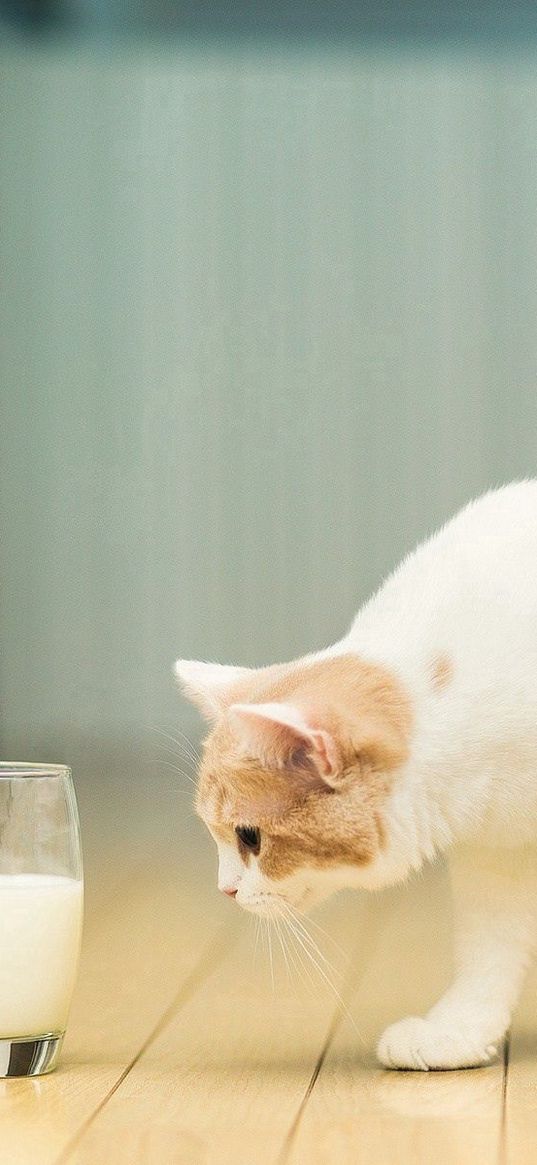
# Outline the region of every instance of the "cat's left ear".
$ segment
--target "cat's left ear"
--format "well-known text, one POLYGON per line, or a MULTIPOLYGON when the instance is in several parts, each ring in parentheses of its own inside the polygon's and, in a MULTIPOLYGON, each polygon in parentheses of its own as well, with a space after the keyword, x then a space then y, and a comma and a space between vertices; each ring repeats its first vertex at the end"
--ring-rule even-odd
POLYGON ((188 660, 177 660, 174 666, 174 673, 181 684, 185 693, 200 710, 207 720, 214 722, 233 699, 233 691, 237 682, 251 674, 250 669, 207 662, 188 660))
POLYGON ((312 725, 303 711, 291 704, 278 702, 258 704, 232 704, 229 709, 229 722, 246 750, 276 763, 279 767, 304 774, 309 771, 321 778, 325 784, 335 787, 342 767, 340 751, 336 740, 328 731, 312 725))

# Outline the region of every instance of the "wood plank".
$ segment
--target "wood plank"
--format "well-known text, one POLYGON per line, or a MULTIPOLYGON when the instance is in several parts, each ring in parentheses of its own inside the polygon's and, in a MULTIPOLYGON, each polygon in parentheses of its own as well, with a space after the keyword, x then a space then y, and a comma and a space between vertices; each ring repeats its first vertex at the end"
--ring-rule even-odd
POLYGON ((170 856, 130 869, 127 855, 116 852, 116 863, 108 868, 105 884, 90 876, 90 906, 85 931, 80 972, 61 1061, 57 1072, 40 1079, 0 1081, 2 1151, 11 1165, 49 1165, 63 1159, 70 1143, 112 1089, 169 1010, 176 1013, 184 999, 196 990, 198 978, 208 975, 233 940, 233 925, 223 932, 207 894, 198 901, 193 881, 186 882, 182 863, 170 856))
POLYGON ((528 978, 521 1001, 513 1022, 509 1045, 505 1097, 505 1114, 500 1165, 533 1165, 536 1156, 537 1134, 537 1027, 535 1001, 537 986, 537 968, 533 968, 528 978))
POLYGON ((475 1161, 495 1161, 499 1139, 502 1103, 502 1064, 475 1071, 433 1073, 389 1072, 376 1065, 372 1051, 383 1026, 401 1016, 423 1012, 442 989, 449 961, 449 927, 443 923, 449 907, 439 871, 431 871, 428 877, 392 897, 392 910, 385 929, 348 1008, 364 1034, 365 1048, 358 1043, 349 1019, 342 1019, 281 1159, 290 1165, 321 1165, 332 1160, 341 1165, 393 1165, 393 1161, 441 1165, 475 1165, 475 1161))
MULTIPOLYGON (((259 1165, 275 1160, 302 1099, 334 1013, 335 1001, 320 975, 314 984, 287 982, 284 956, 273 950, 275 993, 268 972, 252 968, 253 919, 246 919, 252 925, 238 938, 234 951, 143 1054, 79 1140, 70 1159, 82 1165, 102 1165, 109 1162, 112 1145, 115 1165, 155 1162, 164 1165, 183 1161, 193 1163, 218 1159, 220 1165, 253 1159, 259 1165)), ((333 907, 324 921, 332 940, 352 936, 365 925, 372 907, 371 900, 354 896, 350 918, 348 902, 333 907)))
POLYGON ((60 1071, 41 1080, 0 1082, 2 1145, 11 1165, 109 1165, 168 1165, 255 1160, 256 1164, 281 1163, 367 1162, 458 1163, 495 1159, 501 1108, 501 1066, 472 1072, 433 1074, 387 1073, 375 1065, 371 1052, 380 1028, 402 1013, 426 1007, 441 987, 447 961, 448 905, 441 871, 433 872, 410 887, 377 897, 344 894, 310 923, 334 968, 334 979, 340 981, 345 956, 353 959, 343 990, 353 1019, 343 1018, 321 1063, 323 1048, 339 1006, 319 975, 310 983, 304 970, 289 982, 283 955, 274 948, 274 994, 266 955, 253 960, 255 921, 212 892, 212 872, 201 854, 196 875, 185 881, 185 869, 196 870, 191 856, 153 857, 136 876, 119 859, 116 879, 109 869, 109 894, 96 893, 87 930, 83 964, 60 1071), (307 1090, 318 1068, 310 1096, 307 1090))
POLYGON ((502 1066, 471 1072, 422 1075, 386 1072, 376 1066, 370 1053, 380 1028, 401 1013, 427 1008, 445 982, 449 939, 449 908, 442 870, 436 870, 409 887, 376 898, 346 894, 321 919, 331 935, 355 956, 355 969, 348 978, 357 986, 350 1019, 342 1023, 322 1064, 323 1049, 337 1006, 324 988, 318 998, 296 997, 281 978, 283 966, 276 967, 277 995, 271 996, 270 984, 252 973, 247 934, 242 935, 233 953, 140 1058, 78 1142, 72 1160, 83 1165, 105 1165, 113 1145, 116 1165, 218 1160, 223 1165, 254 1159, 257 1164, 366 1160, 428 1162, 435 1157, 452 1165, 496 1153, 501 1112, 502 1066), (307 1090, 320 1067, 310 1095, 307 1090))
POLYGON ((468 1072, 431 1073, 386 1073, 367 1058, 358 1064, 355 1056, 345 1055, 336 1041, 328 1064, 311 1096, 297 1135, 285 1160, 296 1164, 308 1161, 315 1165, 333 1160, 346 1164, 393 1165, 394 1161, 423 1165, 433 1162, 443 1165, 463 1165, 483 1161, 495 1161, 498 1149, 501 1114, 501 1067, 494 1067, 476 1071, 470 1079, 468 1072))

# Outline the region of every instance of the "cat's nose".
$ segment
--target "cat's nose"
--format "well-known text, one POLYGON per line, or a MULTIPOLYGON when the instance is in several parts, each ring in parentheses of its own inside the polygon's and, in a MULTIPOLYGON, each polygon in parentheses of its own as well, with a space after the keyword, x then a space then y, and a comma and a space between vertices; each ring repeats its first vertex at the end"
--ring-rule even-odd
POLYGON ((227 895, 231 897, 235 897, 237 894, 237 889, 226 887, 222 887, 222 892, 227 895))

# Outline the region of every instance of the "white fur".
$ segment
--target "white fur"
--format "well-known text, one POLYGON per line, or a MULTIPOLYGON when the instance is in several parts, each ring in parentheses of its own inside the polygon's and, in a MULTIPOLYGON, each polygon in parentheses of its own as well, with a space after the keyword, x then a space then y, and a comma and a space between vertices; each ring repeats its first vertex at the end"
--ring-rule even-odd
POLYGON ((176 676, 182 683, 187 693, 200 708, 207 719, 212 720, 216 719, 222 711, 226 694, 229 687, 249 674, 249 669, 208 662, 191 660, 177 660, 174 666, 174 672, 176 676))
POLYGON ((218 874, 218 888, 223 892, 236 891, 236 901, 243 908, 254 913, 273 917, 281 913, 282 903, 287 903, 304 907, 309 897, 308 872, 302 871, 286 884, 284 880, 274 884, 262 874, 259 868, 257 857, 250 855, 247 866, 243 861, 236 846, 223 841, 213 834, 217 846, 219 863, 218 874))
POLYGON ((537 838, 537 481, 527 481, 493 491, 474 502, 407 558, 359 613, 349 633, 333 650, 351 651, 389 666, 399 675, 413 701, 415 724, 409 760, 396 775, 387 816, 388 850, 365 874, 363 885, 380 886, 398 880, 441 851, 450 850, 456 925, 456 963, 454 983, 425 1019, 407 1019, 390 1027, 379 1042, 378 1055, 386 1066, 409 1068, 461 1067, 488 1062, 509 1023, 536 937, 537 883, 534 843, 537 838), (431 680, 431 662, 441 654, 453 661, 453 676, 444 688, 436 689, 431 680))
POLYGON ((450 854, 456 922, 454 980, 447 992, 424 1018, 409 1018, 391 1026, 380 1039, 378 1054, 385 1066, 405 1068, 452 1068, 488 1063, 506 1030, 535 941, 537 914, 537 865, 533 846, 537 838, 537 481, 525 481, 489 493, 469 505, 407 558, 358 614, 348 634, 338 643, 307 658, 316 659, 349 652, 386 666, 399 677, 412 702, 414 719, 409 759, 393 776, 393 790, 386 811, 386 848, 370 867, 302 872, 284 885, 261 878, 255 862, 238 872, 238 901, 248 909, 277 912, 278 897, 307 906, 343 885, 378 888, 400 880, 442 851, 450 854), (444 687, 433 683, 434 661, 443 656, 452 663, 452 674, 444 687))
POLYGON ((397 774, 389 814, 390 851, 379 870, 379 885, 393 880, 450 845, 470 838, 481 846, 509 848, 534 840, 537 829, 537 481, 503 487, 472 503, 408 557, 358 614, 348 635, 332 650, 340 652, 350 651, 384 664, 398 674, 413 702, 414 726, 409 761, 397 774), (431 680, 431 665, 439 655, 451 660, 454 673, 444 689, 437 690, 431 680))
POLYGON ((225 843, 215 837, 216 845, 217 843, 219 865, 218 868, 218 889, 223 892, 238 890, 239 885, 244 872, 244 866, 236 846, 229 843, 225 843))

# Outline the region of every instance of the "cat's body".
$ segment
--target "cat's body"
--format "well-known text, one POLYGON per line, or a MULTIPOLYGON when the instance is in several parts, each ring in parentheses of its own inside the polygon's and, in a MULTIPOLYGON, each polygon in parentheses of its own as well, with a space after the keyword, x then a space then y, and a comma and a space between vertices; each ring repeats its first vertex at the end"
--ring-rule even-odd
POLYGON ((536 937, 537 897, 534 846, 537 839, 537 482, 523 482, 490 493, 470 505, 407 558, 360 611, 349 632, 338 644, 293 663, 251 671, 180 661, 176 672, 215 726, 206 744, 197 804, 220 849, 220 886, 248 909, 270 914, 291 905, 306 907, 343 885, 376 888, 398 881, 439 853, 449 851, 456 910, 455 978, 450 989, 426 1017, 406 1019, 388 1029, 379 1043, 379 1057, 388 1066, 418 1068, 474 1065, 488 1062, 506 1029, 536 937))
POLYGON ((357 616, 349 633, 336 648, 379 662, 397 675, 411 698, 414 718, 410 756, 394 787, 394 806, 403 801, 405 845, 411 845, 409 815, 415 818, 416 860, 467 836, 488 845, 511 846, 537 838, 537 482, 527 482, 492 492, 471 504, 407 558, 357 616), (418 788, 423 796, 414 802, 418 788))

